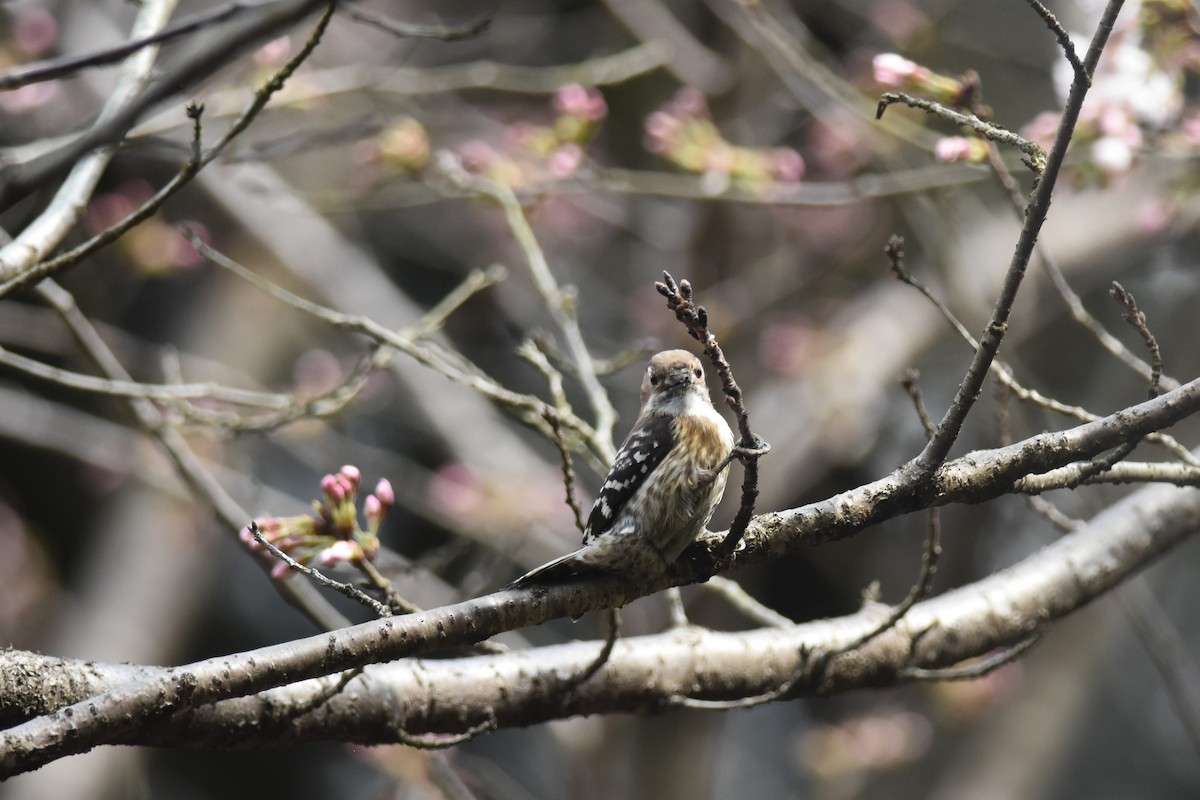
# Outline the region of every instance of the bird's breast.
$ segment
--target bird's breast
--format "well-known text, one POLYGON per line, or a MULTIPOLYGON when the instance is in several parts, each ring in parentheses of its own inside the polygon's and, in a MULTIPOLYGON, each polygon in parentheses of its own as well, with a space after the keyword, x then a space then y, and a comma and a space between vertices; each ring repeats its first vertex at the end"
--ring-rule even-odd
POLYGON ((728 456, 733 444, 727 425, 723 421, 719 424, 704 416, 696 415, 678 416, 675 421, 676 441, 691 443, 693 455, 698 466, 704 469, 710 469, 715 467, 728 456))

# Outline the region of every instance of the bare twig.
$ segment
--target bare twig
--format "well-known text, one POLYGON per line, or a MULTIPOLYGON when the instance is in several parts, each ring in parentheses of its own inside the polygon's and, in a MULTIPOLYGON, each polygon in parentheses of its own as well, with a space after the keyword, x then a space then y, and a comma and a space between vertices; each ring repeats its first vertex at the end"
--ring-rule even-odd
MULTIPOLYGON (((75 225, 115 152, 112 147, 102 147, 91 153, 89 147, 80 151, 62 165, 62 171, 71 171, 45 209, 10 242, 0 249, 0 281, 7 281, 55 249, 75 225)), ((149 47, 133 54, 126 60, 93 128, 98 128, 117 115, 143 87, 152 86, 153 68, 158 51, 157 47, 149 47)), ((143 4, 131 33, 135 38, 155 32, 165 25, 176 4, 175 0, 156 0, 143 4)), ((0 196, 4 193, 4 176, 12 167, 0 169, 0 196)))
POLYGON ((522 343, 516 352, 536 367, 546 377, 554 409, 545 409, 542 416, 549 426, 552 440, 559 454, 565 492, 565 501, 572 514, 577 529, 582 535, 585 531, 585 525, 575 491, 576 477, 571 455, 571 449, 567 441, 559 415, 560 411, 570 412, 570 408, 563 385, 562 375, 550 362, 546 354, 536 340, 532 338, 522 343))
POLYGON ((575 474, 569 449, 564 438, 562 426, 557 414, 547 409, 542 415, 549 425, 552 433, 552 439, 560 456, 560 467, 562 472, 565 492, 565 501, 571 511, 575 525, 580 534, 584 533, 585 527, 580 506, 575 493, 575 474))
POLYGON ((450 42, 475 37, 488 29, 493 21, 491 15, 486 15, 476 20, 456 26, 436 25, 426 25, 404 22, 368 12, 352 4, 342 4, 341 9, 342 13, 357 21, 379 29, 396 36, 408 38, 426 38, 450 42))
POLYGON ((330 11, 335 4, 326 0, 274 0, 252 6, 245 14, 228 25, 221 36, 208 37, 202 44, 183 56, 167 71, 94 125, 86 134, 28 163, 9 165, 0 171, 0 209, 8 208, 31 190, 52 180, 57 175, 69 168, 83 155, 99 147, 107 147, 120 140, 147 110, 205 79, 245 49, 278 34, 282 29, 303 19, 323 5, 330 11))
MULTIPOLYGON (((893 277, 918 291, 937 308, 943 317, 972 349, 977 351, 980 345, 954 314, 936 294, 906 270, 903 264, 903 237, 892 236, 885 248, 893 277)), ((1024 386, 1015 379, 1011 366, 999 359, 993 359, 988 368, 1003 386, 1010 390, 1018 399, 1085 422, 1097 420, 1099 416, 1080 407, 1066 404, 1024 386)), ((1178 459, 1192 466, 1200 467, 1200 460, 1185 447, 1167 433, 1155 432, 1144 437, 1166 448, 1178 459)), ((1151 371, 1148 365, 1146 371, 1151 371)))
POLYGON ((1049 501, 1042 497, 1034 495, 1029 495, 1026 500, 1029 507, 1061 531, 1068 533, 1079 529, 1085 525, 1084 521, 1070 517, 1049 501))
POLYGON ((294 403, 293 397, 285 394, 262 392, 235 388, 209 382, 178 384, 154 384, 132 381, 105 379, 50 366, 40 361, 22 356, 0 346, 0 364, 58 385, 82 391, 119 397, 136 397, 162 401, 200 398, 253 407, 283 409, 294 403))
POLYGON ((757 460, 769 452, 770 445, 751 431, 747 412, 740 388, 714 334, 709 329, 706 308, 693 302, 691 283, 685 279, 677 283, 669 273, 664 270, 663 281, 655 284, 656 290, 666 298, 668 307, 685 326, 691 336, 701 343, 705 352, 716 368, 721 381, 727 404, 735 413, 741 439, 730 458, 737 458, 742 461, 744 469, 741 503, 728 533, 717 550, 717 557, 726 559, 735 551, 753 514, 758 492, 758 475, 757 460))
MULTIPOLYGON (((161 413, 150 401, 135 397, 128 401, 141 427, 153 435, 169 454, 181 476, 191 489, 211 506, 233 532, 237 532, 252 515, 241 507, 208 471, 178 431, 165 425, 161 413)), ((75 304, 73 296, 48 278, 34 287, 37 294, 61 316, 82 348, 104 374, 115 380, 130 381, 130 376, 91 323, 75 304)), ((332 630, 347 626, 350 622, 324 599, 309 582, 297 581, 276 582, 276 589, 323 630, 332 630)))
MULTIPOLYGON (((1121 461, 1133 451, 1141 441, 1142 437, 1136 437, 1115 448, 1110 452, 1086 462, 1053 471, 1054 475, 1028 476, 1033 479, 1024 485, 1027 491, 1039 485, 1039 481, 1054 478, 1062 482, 1061 488, 1073 488, 1081 483, 1091 480, 1110 471, 1114 465, 1121 461)), ((1163 365, 1162 355, 1156 339, 1146 324, 1145 315, 1139 311, 1133 297, 1114 280, 1111 292, 1114 298, 1123 305, 1125 312, 1123 316, 1141 335, 1151 355, 1151 378, 1148 394, 1152 400, 1161 393, 1160 381, 1163 365)))
POLYGON ((1127 582, 1115 592, 1117 600, 1162 679, 1165 689, 1173 701, 1172 705, 1186 731, 1194 749, 1200 754, 1200 671, 1196 668, 1191 649, 1147 585, 1144 577, 1138 577, 1127 582))
MULTIPOLYGON (((1086 308, 1080 296, 1072 289, 1053 254, 1039 241, 1036 250, 1041 267, 1046 272, 1073 319, 1091 333, 1101 346, 1133 371, 1149 380, 1151 369, 1146 362, 1133 353, 1104 327, 1086 308)), ((989 143, 988 162, 995 176, 1008 194, 1014 211, 1019 221, 1023 221, 1025 199, 1007 166, 1001 158, 994 144, 989 143)), ((1160 379, 1165 388, 1172 389, 1178 387, 1178 381, 1165 376, 1160 379)))
POLYGON ((1025 0, 1054 34, 1066 59, 1071 66, 1077 78, 1086 81, 1090 85, 1092 75, 1080 59, 1068 33, 1054 15, 1038 0, 1025 0))
POLYGON ((679 587, 673 587, 665 593, 668 608, 669 620, 669 626, 673 628, 687 627, 690 623, 682 597, 682 593, 679 587))
POLYGON ((544 304, 565 340, 595 418, 596 439, 592 444, 609 464, 616 456, 613 436, 616 420, 616 412, 598 378, 593 358, 583 338, 576 312, 576 298, 573 291, 564 291, 555 278, 519 201, 510 187, 484 177, 469 174, 451 153, 441 152, 438 159, 440 170, 459 188, 474 192, 496 201, 503 209, 507 223, 523 253, 534 284, 544 304))
POLYGON ((836 650, 823 654, 823 659, 826 663, 833 658, 858 649, 896 625, 914 605, 926 596, 930 590, 941 554, 941 532, 940 509, 936 508, 929 509, 929 526, 922 553, 922 561, 917 579, 902 602, 891 610, 886 618, 874 628, 836 650))
POLYGON ((1110 293, 1124 308, 1123 318, 1136 330, 1142 338, 1150 355, 1151 372, 1149 378, 1150 384, 1148 388, 1149 397, 1153 398, 1159 395, 1162 390, 1161 383, 1164 363, 1162 353, 1156 338, 1147 326, 1145 314, 1139 311, 1135 299, 1132 294, 1126 291, 1118 282, 1113 281, 1110 293))
POLYGON ((900 92, 888 92, 881 95, 877 108, 877 118, 881 118, 890 105, 899 103, 925 112, 958 125, 970 128, 987 139, 1014 147, 1027 155, 1025 162, 1035 174, 1042 174, 1046 165, 1046 154, 1038 144, 1002 127, 984 120, 973 114, 964 114, 934 101, 919 98, 900 92))
POLYGON ((926 410, 918 383, 920 375, 916 369, 910 369, 901 376, 901 384, 909 395, 919 419, 925 432, 926 438, 931 438, 935 431, 935 427, 926 410))
POLYGON ((27 85, 62 77, 81 70, 113 63, 150 46, 158 44, 213 26, 245 11, 253 6, 243 2, 234 2, 217 8, 197 13, 179 20, 175 23, 155 33, 136 37, 127 42, 82 54, 64 56, 23 66, 0 74, 0 91, 12 90, 27 85))
POLYGON ((363 558, 353 562, 353 566, 363 573, 372 588, 385 597, 392 612, 398 614, 408 614, 421 612, 421 608, 402 597, 397 593, 391 581, 379 571, 369 559, 363 558))
POLYGON ((424 750, 443 750, 466 743, 483 734, 494 730, 497 726, 494 716, 489 718, 461 733, 451 734, 428 734, 416 735, 405 732, 402 728, 397 728, 399 741, 405 745, 424 750))
POLYGON ((569 678, 563 687, 568 690, 589 680, 609 661, 619 635, 620 625, 620 614, 618 608, 611 608, 605 613, 606 636, 604 644, 597 656, 585 669, 569 678))
POLYGON ((508 408, 524 423, 548 436, 552 433, 543 415, 547 409, 559 415, 559 423, 588 443, 596 442, 596 434, 593 428, 574 414, 561 412, 534 396, 514 392, 502 386, 457 355, 424 340, 416 340, 410 332, 426 330, 422 322, 411 328, 394 331, 367 317, 342 313, 298 296, 263 278, 210 246, 186 227, 184 234, 201 255, 284 303, 335 327, 355 331, 373 340, 412 357, 418 362, 508 408))
POLYGON ((193 103, 188 105, 187 113, 193 122, 192 155, 188 162, 174 177, 149 199, 119 222, 75 248, 57 257, 22 268, 14 269, 3 262, 3 251, 0 251, 0 278, 7 278, 0 286, 0 298, 78 263, 88 256, 119 238, 130 229, 151 216, 172 196, 191 181, 203 168, 221 154, 235 138, 245 131, 266 106, 272 96, 280 90, 291 76, 317 47, 332 16, 336 4, 331 4, 320 18, 304 45, 256 91, 251 101, 214 146, 201 155, 201 120, 203 106, 193 103))
POLYGON ((247 528, 256 542, 265 549, 275 558, 285 563, 294 571, 310 578, 321 585, 334 590, 370 608, 380 617, 390 617, 392 612, 388 605, 381 603, 350 584, 336 581, 327 577, 318 570, 299 563, 288 554, 278 548, 263 536, 256 522, 252 521, 247 528))
POLYGON ((701 700, 678 694, 670 699, 672 706, 711 710, 727 710, 752 708, 789 697, 806 680, 818 687, 831 662, 840 656, 858 649, 890 630, 927 594, 941 553, 940 538, 940 509, 929 508, 929 530, 923 551, 921 568, 917 580, 903 601, 891 610, 884 619, 855 638, 833 649, 824 651, 814 658, 808 653, 802 653, 800 669, 796 670, 790 679, 770 691, 751 697, 717 701, 701 700))
POLYGON ((719 576, 714 576, 701 585, 704 590, 715 592, 748 618, 762 625, 770 627, 785 627, 795 624, 791 620, 760 602, 747 593, 738 582, 719 576))
MULTIPOLYGON (((1011 312, 1050 206, 1051 196, 1088 90, 1088 82, 1077 77, 1072 83, 1054 142, 1026 209, 1023 225, 992 314, 953 401, 945 413, 935 433, 920 454, 903 468, 914 487, 924 484, 945 460, 977 398, 1006 333, 1011 312)), ((1102 14, 1084 61, 1089 73, 1096 65, 1112 31, 1123 0, 1110 0, 1102 14)))
POLYGON ((999 668, 1015 661, 1027 652, 1040 640, 1041 632, 1039 631, 1015 645, 985 659, 963 667, 938 669, 928 669, 912 667, 901 670, 901 674, 904 678, 913 680, 944 681, 974 680, 987 675, 999 668))

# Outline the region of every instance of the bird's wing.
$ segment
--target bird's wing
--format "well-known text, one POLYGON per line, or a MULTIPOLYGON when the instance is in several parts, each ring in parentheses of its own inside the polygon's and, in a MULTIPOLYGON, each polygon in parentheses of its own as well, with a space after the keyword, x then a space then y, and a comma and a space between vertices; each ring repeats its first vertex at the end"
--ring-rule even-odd
POLYGON ((623 444, 593 505, 585 529, 584 544, 606 532, 638 490, 676 444, 676 435, 672 416, 654 414, 635 425, 623 444))

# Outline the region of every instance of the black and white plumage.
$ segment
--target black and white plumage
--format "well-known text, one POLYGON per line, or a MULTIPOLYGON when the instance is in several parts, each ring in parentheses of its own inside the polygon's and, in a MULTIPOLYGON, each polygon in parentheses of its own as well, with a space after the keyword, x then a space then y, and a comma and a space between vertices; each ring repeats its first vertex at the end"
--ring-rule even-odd
POLYGON ((585 527, 583 547, 534 570, 514 582, 512 586, 545 583, 593 569, 617 572, 633 577, 653 577, 665 571, 706 525, 723 493, 728 474, 728 458, 734 446, 734 436, 727 422, 712 405, 700 361, 686 350, 661 351, 651 359, 642 383, 642 411, 619 451, 592 508, 585 527))

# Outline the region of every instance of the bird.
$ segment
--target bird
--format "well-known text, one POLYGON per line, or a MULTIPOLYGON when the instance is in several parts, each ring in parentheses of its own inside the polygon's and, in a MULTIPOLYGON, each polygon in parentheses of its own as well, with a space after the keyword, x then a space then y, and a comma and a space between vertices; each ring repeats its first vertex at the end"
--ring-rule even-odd
POLYGON ((546 584, 596 570, 618 573, 630 579, 653 578, 665 572, 708 522, 723 494, 735 441, 731 427, 712 404, 700 360, 687 350, 667 350, 651 357, 642 382, 640 414, 618 452, 587 518, 582 547, 535 569, 510 584, 509 588, 546 584))

